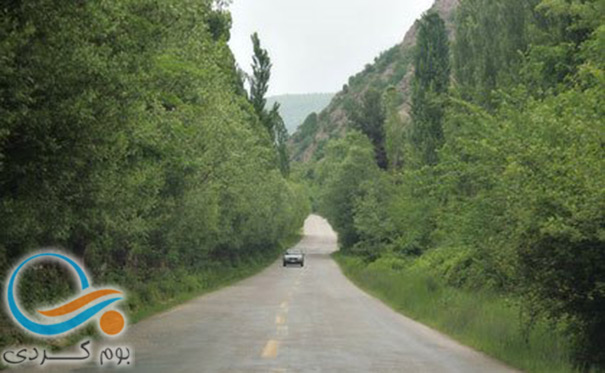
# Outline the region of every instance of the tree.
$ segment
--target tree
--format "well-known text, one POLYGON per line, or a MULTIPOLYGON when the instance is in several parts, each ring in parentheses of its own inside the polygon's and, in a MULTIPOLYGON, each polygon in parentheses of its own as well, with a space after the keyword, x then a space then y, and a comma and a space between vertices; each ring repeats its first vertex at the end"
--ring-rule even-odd
POLYGON ((266 105, 266 100, 265 96, 268 90, 272 64, 267 51, 261 47, 260 40, 257 33, 253 33, 251 37, 253 48, 253 53, 252 76, 249 80, 250 84, 250 96, 249 98, 257 114, 262 120, 265 113, 266 105))
POLYGON ((382 169, 387 169, 388 163, 385 148, 385 132, 384 128, 385 116, 385 111, 383 106, 381 93, 377 89, 370 88, 364 94, 362 100, 361 105, 356 105, 349 109, 348 114, 354 128, 359 130, 369 138, 374 147, 375 159, 378 166, 382 169))
POLYGON ((395 170, 401 168, 405 161, 404 157, 406 144, 407 131, 406 122, 402 117, 399 111, 398 102, 398 93, 395 87, 390 86, 385 92, 383 96, 383 104, 386 118, 385 123, 385 149, 389 165, 389 169, 395 170))
POLYGON ((417 50, 414 60, 415 71, 412 90, 412 113, 413 123, 411 137, 412 144, 415 149, 420 164, 433 165, 437 163, 437 149, 443 144, 443 124, 444 110, 449 83, 450 74, 449 43, 444 22, 436 12, 429 12, 421 18, 417 40, 417 50))
POLYGON ((360 238, 355 226, 354 217, 355 204, 358 198, 362 197, 364 193, 363 185, 366 181, 374 179, 379 175, 373 154, 373 148, 368 138, 357 131, 350 131, 344 139, 330 142, 327 148, 325 160, 322 164, 318 181, 322 187, 322 191, 320 195, 320 212, 327 218, 338 233, 340 243, 344 250, 349 250, 360 238))
POLYGON ((289 157, 287 151, 286 143, 288 138, 287 130, 279 112, 279 104, 276 102, 270 110, 266 110, 266 94, 268 90, 272 64, 267 50, 261 47, 260 40, 256 32, 251 37, 253 45, 253 62, 252 67, 253 73, 249 80, 250 82, 250 92, 249 99, 262 123, 267 130, 271 141, 274 145, 277 156, 277 162, 280 170, 285 177, 289 172, 289 157))
POLYGON ((518 70, 522 59, 522 54, 526 49, 529 41, 527 33, 533 10, 540 0, 467 0, 462 1, 458 10, 453 47, 454 74, 456 83, 464 98, 475 102, 490 109, 495 105, 493 91, 500 85, 507 85, 519 80, 518 70))
POLYGON ((288 133, 283 120, 279 112, 280 105, 275 102, 269 114, 269 120, 272 124, 275 140, 274 140, 278 158, 279 167, 282 175, 286 176, 290 173, 289 157, 287 147, 288 133))
MULTIPOLYGON (((148 1, 109 2, 60 2, 42 0, 31 3, 19 1, 0 7, 0 183, 0 269, 2 273, 22 255, 42 247, 56 246, 71 252, 83 260, 96 279, 123 285, 129 288, 128 311, 138 311, 141 307, 207 286, 208 273, 221 277, 221 269, 254 258, 273 255, 284 238, 298 231, 308 211, 307 200, 300 187, 283 178, 275 166, 275 148, 244 95, 228 43, 229 15, 213 9, 211 1, 187 2, 168 0, 152 7, 148 1)), ((53 303, 68 290, 64 281, 53 285, 58 273, 45 265, 36 271, 44 286, 22 293, 26 305, 53 303)), ((20 337, 0 315, 0 348, 20 337)), ((285 143, 285 130, 275 135, 281 144, 285 143)))

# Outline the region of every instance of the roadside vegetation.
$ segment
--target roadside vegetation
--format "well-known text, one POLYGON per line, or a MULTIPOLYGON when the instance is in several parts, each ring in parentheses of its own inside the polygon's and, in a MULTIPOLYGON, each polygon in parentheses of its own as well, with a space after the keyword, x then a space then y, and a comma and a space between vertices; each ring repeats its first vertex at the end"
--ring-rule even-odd
POLYGON ((462 0, 457 8, 453 42, 448 40, 446 26, 437 13, 429 12, 420 20, 413 59, 414 75, 410 85, 410 116, 401 115, 399 91, 394 88, 369 87, 350 110, 347 134, 342 138, 329 140, 315 162, 300 165, 295 169, 310 185, 316 209, 327 218, 338 233, 342 252, 336 257, 353 280, 404 313, 436 327, 469 344, 524 370, 540 372, 605 369, 605 192, 604 153, 605 83, 605 10, 600 1, 505 0, 462 0))
POLYGON ((504 296, 487 289, 474 290, 450 286, 444 282, 438 273, 430 268, 436 259, 436 255, 421 260, 405 262, 398 258, 382 257, 369 264, 360 257, 335 253, 334 257, 347 277, 364 290, 385 302, 393 309, 446 334, 466 345, 525 371, 536 372, 569 372, 575 370, 569 358, 570 342, 564 332, 564 326, 543 319, 536 321, 529 333, 524 324, 519 324, 519 318, 524 311, 518 298, 504 296))
MULTIPOLYGON (((128 292, 122 307, 134 320, 177 301, 251 274, 276 258, 278 252, 298 234, 309 211, 305 188, 291 180, 285 145, 286 131, 276 106, 266 109, 265 95, 269 83, 271 60, 254 34, 253 76, 245 77, 237 68, 227 44, 232 19, 221 1, 173 1, 131 0, 115 2, 59 2, 43 0, 5 3, 0 9, 0 271, 3 282, 8 270, 19 258, 37 249, 52 247, 64 249, 83 261, 95 284, 115 284, 128 292), (249 79, 251 92, 244 90, 244 79, 249 79)), ((50 262, 28 269, 20 286, 21 302, 28 308, 58 300, 72 293, 69 274, 50 262)), ((24 342, 29 339, 2 314, 0 321, 0 346, 24 342)))

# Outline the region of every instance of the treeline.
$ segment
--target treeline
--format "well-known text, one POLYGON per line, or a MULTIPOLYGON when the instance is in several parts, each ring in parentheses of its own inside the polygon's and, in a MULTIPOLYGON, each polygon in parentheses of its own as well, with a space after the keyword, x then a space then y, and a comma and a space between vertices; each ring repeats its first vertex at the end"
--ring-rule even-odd
MULTIPOLYGON (((159 303, 182 292, 206 287, 210 274, 220 276, 221 271, 271 259, 284 241, 299 231, 308 209, 303 188, 289 180, 283 125, 276 106, 272 112, 264 111, 264 96, 270 73, 270 62, 257 37, 254 41, 255 51, 253 85, 262 89, 249 95, 227 44, 232 19, 222 3, 209 0, 187 1, 130 0, 113 2, 51 1, 6 1, 0 8, 0 267, 3 274, 22 255, 43 247, 60 247, 83 259, 95 282, 122 285, 129 293, 127 301, 131 312, 137 312, 141 305, 159 303)), ((27 305, 50 295, 33 288, 23 294, 27 305)), ((2 325, 4 343, 11 329, 2 325)))
MULTIPOLYGON (((496 294, 522 314, 517 327, 524 336, 521 349, 531 350, 533 328, 542 324, 549 333, 560 329, 569 348, 567 357, 578 369, 605 369, 605 179, 604 168, 605 36, 604 9, 600 1, 462 0, 457 11, 454 43, 448 42, 445 25, 436 13, 425 13, 419 25, 414 62, 410 118, 400 116, 396 89, 367 89, 360 103, 349 114, 351 130, 344 139, 329 142, 323 159, 300 170, 313 186, 316 205, 338 231, 343 253, 362 258, 368 268, 381 268, 365 279, 384 286, 407 273, 426 274, 428 299, 438 297, 439 285, 468 292, 496 294)), ((532 371, 532 362, 507 357, 509 362, 532 371)), ((529 359, 548 361, 555 358, 548 350, 529 359)), ((467 326, 471 319, 485 317, 478 310, 461 323, 467 326)), ((448 309, 448 299, 440 299, 437 308, 448 309)), ((399 291, 392 288, 384 294, 387 298, 399 291)), ((502 341, 503 349, 517 342, 502 341)), ((503 330, 486 343, 505 335, 503 330)))

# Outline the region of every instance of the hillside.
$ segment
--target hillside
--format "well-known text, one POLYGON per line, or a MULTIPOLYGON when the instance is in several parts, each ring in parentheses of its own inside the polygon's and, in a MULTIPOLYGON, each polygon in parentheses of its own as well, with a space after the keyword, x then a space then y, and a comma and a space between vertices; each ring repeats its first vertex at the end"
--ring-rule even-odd
POLYGON ((334 93, 312 93, 310 94, 289 94, 273 96, 267 98, 267 107, 272 107, 275 102, 280 103, 280 113, 285 123, 287 129, 290 134, 294 133, 298 127, 311 112, 319 112, 325 108, 330 102, 334 96, 334 93))
MULTIPOLYGON (((305 128, 298 128, 297 132, 293 134, 290 143, 290 152, 292 160, 305 162, 311 160, 317 151, 320 155, 324 146, 330 138, 339 138, 345 134, 348 122, 347 108, 357 105, 364 92, 369 88, 374 88, 381 91, 390 86, 394 86, 401 94, 402 99, 399 105, 401 117, 407 117, 411 78, 413 72, 411 65, 416 36, 418 21, 406 32, 402 42, 383 52, 378 56, 359 73, 350 77, 340 92, 336 94, 328 106, 317 116, 317 120, 310 118, 305 128)), ((460 0, 436 0, 431 9, 436 10, 445 21, 451 39, 453 32, 454 12, 460 0)))
POLYGON ((328 220, 338 236, 339 250, 334 256, 346 276, 394 309, 525 372, 605 372, 605 200, 604 196, 605 122, 605 8, 601 0, 461 0, 457 3, 440 1, 413 26, 402 43, 384 53, 351 80, 320 115, 310 115, 290 141, 297 161, 293 171, 309 184, 314 210, 328 220))

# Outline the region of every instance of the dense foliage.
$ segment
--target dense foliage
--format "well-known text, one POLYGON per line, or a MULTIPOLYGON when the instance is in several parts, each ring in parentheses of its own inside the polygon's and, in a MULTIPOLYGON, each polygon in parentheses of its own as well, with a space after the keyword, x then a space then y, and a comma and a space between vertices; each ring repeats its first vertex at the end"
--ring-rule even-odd
POLYGON ((364 93, 360 106, 354 106, 348 109, 348 115, 351 120, 352 127, 360 131, 370 139, 374 147, 375 159, 378 166, 383 169, 387 168, 388 162, 386 157, 385 142, 385 111, 382 102, 381 94, 378 90, 370 89, 364 93))
POLYGON ((447 50, 446 31, 434 13, 427 13, 420 24, 416 51, 411 118, 397 117, 397 89, 384 89, 386 152, 390 158, 388 172, 381 171, 372 160, 372 137, 365 141, 352 130, 345 139, 328 142, 323 160, 307 166, 306 176, 316 185, 315 199, 319 209, 339 232, 343 253, 356 254, 368 262, 392 263, 394 272, 422 268, 433 280, 455 288, 493 293, 522 309, 520 324, 529 336, 535 324, 549 322, 563 330, 572 347, 569 358, 579 368, 605 368, 605 226, 604 121, 605 84, 604 63, 605 27, 603 2, 571 0, 518 1, 463 0, 460 4, 451 55, 447 50))
POLYGON ((414 77, 412 85, 412 124, 410 136, 410 142, 414 151, 414 160, 417 165, 433 165, 437 163, 437 149, 443 144, 443 119, 446 107, 446 100, 450 77, 449 43, 444 22, 436 12, 428 12, 420 22, 417 39, 417 50, 414 60, 414 77))
POLYGON ((276 154, 280 170, 284 176, 288 176, 289 172, 289 159, 286 146, 286 142, 288 137, 288 133, 279 111, 280 105, 275 101, 270 109, 266 109, 267 103, 266 94, 268 90, 272 64, 267 50, 262 48, 258 34, 254 33, 251 37, 254 52, 252 68, 253 74, 249 77, 250 89, 250 93, 249 100, 253 107, 262 124, 266 129, 270 138, 276 149, 276 154))
MULTIPOLYGON (((307 203, 300 186, 283 177, 275 148, 275 139, 254 109, 256 103, 264 111, 264 104, 249 101, 227 44, 231 21, 229 13, 211 0, 185 1, 130 0, 115 2, 46 1, 48 0, 6 2, 0 9, 0 267, 3 273, 22 255, 45 246, 62 247, 82 259, 98 283, 111 282, 123 285, 130 293, 128 300, 132 312, 142 303, 161 302, 181 289, 190 290, 205 286, 202 274, 275 255, 284 239, 298 232, 307 213, 307 203)), ((2 338, 9 336, 8 328, 2 324, 2 338)))

